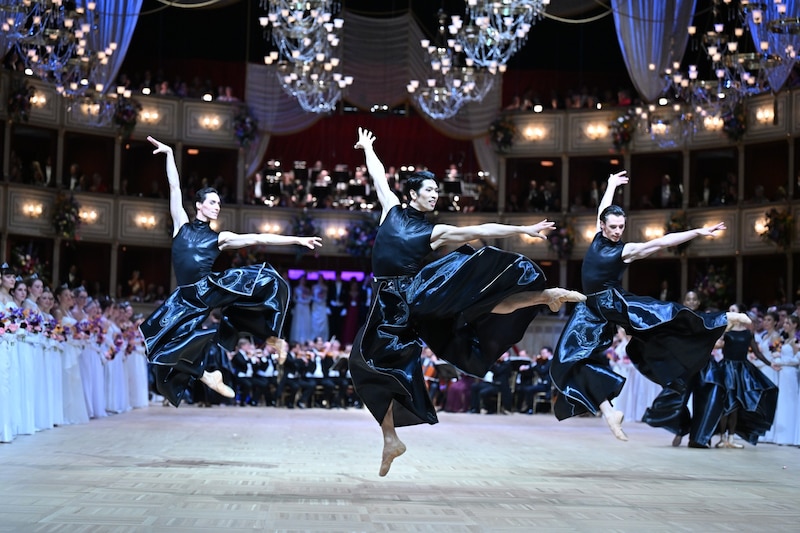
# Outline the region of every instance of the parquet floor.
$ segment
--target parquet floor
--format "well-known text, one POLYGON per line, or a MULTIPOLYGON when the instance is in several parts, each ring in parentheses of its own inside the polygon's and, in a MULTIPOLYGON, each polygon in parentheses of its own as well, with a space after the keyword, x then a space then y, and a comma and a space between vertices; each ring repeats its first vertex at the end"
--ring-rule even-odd
POLYGON ((290 532, 504 532, 508 531, 687 532, 799 531, 800 527, 800 448, 770 445, 748 446, 743 450, 700 450, 670 447, 671 434, 639 424, 625 423, 630 442, 615 441, 600 418, 580 418, 558 423, 551 415, 480 415, 440 413, 440 425, 403 428, 399 433, 409 448, 384 479, 377 476, 381 442, 379 428, 367 411, 293 410, 249 407, 165 408, 160 405, 75 426, 57 428, 0 445, 0 532, 152 532, 187 533, 265 531, 290 532))

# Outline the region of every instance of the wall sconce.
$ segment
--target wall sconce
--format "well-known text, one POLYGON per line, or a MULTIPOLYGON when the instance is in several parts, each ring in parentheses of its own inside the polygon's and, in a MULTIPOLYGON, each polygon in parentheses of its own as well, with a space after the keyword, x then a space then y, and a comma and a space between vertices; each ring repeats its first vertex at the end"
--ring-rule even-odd
POLYGON ((759 236, 764 234, 767 230, 767 221, 764 217, 757 219, 754 223, 754 230, 759 236))
POLYGON ((650 125, 651 135, 654 136, 665 136, 669 131, 669 124, 665 122, 661 121, 655 121, 650 125))
POLYGON ((756 119, 758 123, 763 125, 772 124, 775 118, 773 105, 770 105, 757 108, 756 113, 756 119))
POLYGON ((589 123, 584 127, 584 132, 587 137, 592 140, 598 140, 607 136, 608 134, 608 126, 603 123, 589 123))
POLYGON ((82 223, 90 224, 94 224, 97 220, 98 216, 97 212, 94 210, 80 210, 79 217, 82 223))
POLYGON ((520 234, 520 237, 523 242, 523 243, 531 245, 535 244, 538 242, 546 242, 548 241, 535 237, 533 237, 527 234, 520 234))
POLYGON ((656 226, 646 226, 644 230, 644 235, 648 240, 658 238, 664 236, 664 228, 656 226))
POLYGON ((141 214, 136 217, 135 221, 137 226, 141 228, 150 229, 154 228, 156 224, 156 217, 152 215, 141 214))
POLYGON ((210 220, 209 226, 212 230, 217 231, 218 231, 220 226, 218 222, 216 220, 212 220, 211 222, 210 220))
POLYGON ((161 118, 157 110, 149 108, 145 108, 139 113, 139 117, 143 123, 148 124, 157 124, 161 118))
POLYGON ((331 226, 326 229, 326 235, 331 238, 342 238, 346 236, 348 232, 346 228, 334 226, 331 226))
POLYGON ((31 218, 39 218, 43 213, 43 208, 42 204, 36 203, 29 203, 23 205, 23 213, 27 216, 31 218))
POLYGON ((593 226, 589 226, 584 230, 583 235, 585 242, 590 243, 592 242, 594 238, 598 231, 596 225, 591 225, 593 226))
POLYGON ((525 128, 523 135, 526 140, 533 141, 537 141, 545 139, 547 133, 545 129, 540 126, 530 126, 525 128))
POLYGON ((261 228, 262 233, 279 234, 281 233, 281 226, 278 224, 272 224, 268 222, 262 225, 261 228))
POLYGON ((703 118, 703 126, 706 131, 719 131, 723 128, 724 124, 723 119, 719 116, 707 116, 703 118))
POLYGON ((201 128, 211 131, 219 130, 222 125, 222 121, 218 115, 204 115, 199 118, 199 124, 201 128))
POLYGON ((37 91, 36 90, 30 100, 31 105, 36 108, 42 108, 46 105, 47 101, 45 94, 37 91))

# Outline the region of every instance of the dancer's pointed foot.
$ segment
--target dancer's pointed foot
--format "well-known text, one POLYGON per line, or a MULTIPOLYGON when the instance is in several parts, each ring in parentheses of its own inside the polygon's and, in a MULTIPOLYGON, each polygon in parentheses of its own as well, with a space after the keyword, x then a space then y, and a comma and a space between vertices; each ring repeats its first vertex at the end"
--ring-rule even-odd
POLYGON ((628 437, 624 432, 621 427, 624 418, 624 414, 620 411, 614 410, 611 414, 605 417, 606 422, 608 425, 611 431, 618 440, 624 441, 628 441, 628 437))
POLYGON ((738 449, 743 449, 744 445, 735 442, 734 440, 734 436, 733 434, 729 434, 727 438, 727 448, 738 449))
POLYGON ((726 329, 728 330, 738 325, 747 326, 753 323, 748 315, 743 313, 733 312, 727 312, 726 315, 728 324, 726 329))
POLYGON ((383 477, 386 476, 390 469, 393 460, 406 452, 406 447, 403 442, 398 439, 385 440, 382 456, 382 460, 379 472, 379 476, 383 477))
POLYGON ((543 293, 546 299, 546 304, 552 312, 558 312, 563 304, 566 302, 582 302, 586 300, 586 296, 579 292, 556 287, 554 288, 544 290, 543 293))
POLYGON ((224 397, 229 398, 234 398, 235 394, 234 390, 224 383, 221 372, 219 371, 215 371, 211 372, 204 372, 204 373, 200 381, 204 383, 209 388, 224 397))

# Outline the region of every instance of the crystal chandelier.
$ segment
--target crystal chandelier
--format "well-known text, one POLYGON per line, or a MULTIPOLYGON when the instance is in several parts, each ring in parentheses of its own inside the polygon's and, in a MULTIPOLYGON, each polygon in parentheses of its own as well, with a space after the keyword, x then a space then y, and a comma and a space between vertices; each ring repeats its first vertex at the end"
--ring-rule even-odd
POLYGON ((750 2, 743 5, 742 14, 746 22, 757 51, 758 58, 762 65, 767 86, 773 93, 777 93, 784 85, 795 63, 797 51, 800 50, 800 3, 796 0, 766 0, 762 2, 750 2))
POLYGON ((295 98, 305 111, 325 114, 334 111, 345 89, 353 83, 353 77, 343 75, 340 70, 341 60, 335 55, 340 43, 339 32, 343 29, 344 19, 333 17, 340 4, 331 0, 312 0, 302 1, 280 0, 261 1, 261 7, 268 11, 268 15, 259 19, 260 24, 269 34, 272 41, 278 49, 264 57, 265 64, 277 66, 276 75, 284 91, 295 98))
POLYGON ((423 112, 432 118, 438 120, 448 119, 456 115, 463 105, 471 101, 481 101, 493 86, 495 73, 505 71, 505 65, 494 66, 485 68, 476 65, 472 59, 464 55, 462 46, 453 38, 447 38, 447 14, 440 10, 438 16, 439 23, 437 40, 435 44, 426 38, 419 42, 427 55, 427 61, 431 69, 428 78, 422 83, 418 80, 411 80, 407 86, 408 91, 423 112))
POLYGON ((466 0, 466 24, 459 15, 453 15, 448 30, 451 35, 458 40, 466 55, 479 66, 495 68, 506 63, 525 43, 532 25, 543 16, 551 0, 466 0))

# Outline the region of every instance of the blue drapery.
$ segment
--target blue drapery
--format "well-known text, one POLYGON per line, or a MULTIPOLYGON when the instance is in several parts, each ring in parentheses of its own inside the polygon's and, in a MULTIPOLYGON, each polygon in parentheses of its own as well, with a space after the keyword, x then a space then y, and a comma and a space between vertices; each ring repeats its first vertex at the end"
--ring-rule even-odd
POLYGON ((671 67, 674 61, 681 61, 688 41, 688 29, 695 10, 696 0, 611 0, 618 40, 629 75, 642 100, 652 102, 659 97, 666 88, 668 81, 664 75, 665 70, 671 67))
POLYGON ((779 61, 770 61, 764 69, 772 92, 777 93, 781 90, 792 70, 795 60, 791 53, 800 53, 800 36, 791 32, 781 32, 769 31, 769 24, 780 19, 789 20, 800 16, 800 0, 782 0, 782 5, 786 6, 786 12, 780 15, 778 11, 778 4, 771 1, 751 5, 745 12, 750 33, 756 50, 761 50, 760 45, 762 41, 769 43, 768 53, 778 57, 779 61), (757 9, 761 12, 761 24, 756 24, 752 13, 757 9))
POLYGON ((126 56, 141 9, 142 0, 97 0, 96 15, 98 19, 98 31, 92 34, 90 45, 95 50, 104 50, 113 42, 117 43, 117 48, 113 53, 108 65, 100 72, 101 78, 93 81, 104 84, 104 92, 114 92, 116 85, 115 81, 119 70, 126 56))

